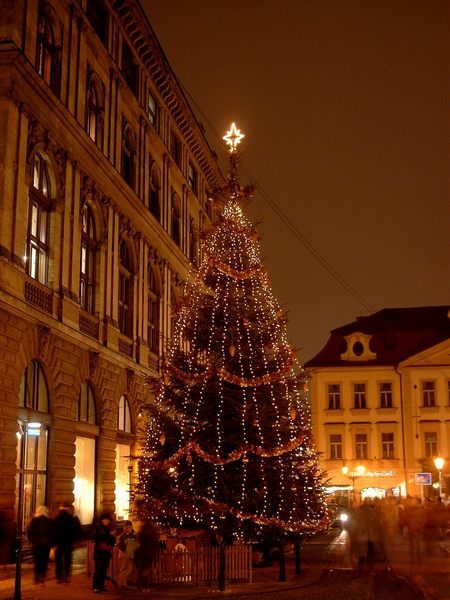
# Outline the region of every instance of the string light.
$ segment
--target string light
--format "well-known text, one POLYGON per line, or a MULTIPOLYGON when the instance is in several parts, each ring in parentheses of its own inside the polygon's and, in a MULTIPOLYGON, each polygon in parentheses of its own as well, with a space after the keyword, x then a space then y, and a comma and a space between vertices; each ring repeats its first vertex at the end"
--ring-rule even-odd
POLYGON ((155 394, 155 399, 149 410, 145 449, 139 461, 139 479, 135 491, 136 505, 140 513, 151 515, 158 523, 172 527, 184 525, 223 530, 227 526, 237 538, 248 541, 263 536, 266 528, 276 528, 284 532, 309 534, 325 527, 328 521, 322 485, 323 478, 313 446, 305 373, 298 364, 287 337, 285 316, 272 292, 269 278, 261 260, 258 234, 243 212, 241 200, 251 197, 251 189, 240 186, 236 179, 237 147, 243 136, 233 123, 225 139, 230 148, 230 172, 227 182, 214 196, 220 216, 214 226, 202 234, 201 265, 188 279, 183 302, 177 307, 174 331, 160 379, 149 383, 155 394))

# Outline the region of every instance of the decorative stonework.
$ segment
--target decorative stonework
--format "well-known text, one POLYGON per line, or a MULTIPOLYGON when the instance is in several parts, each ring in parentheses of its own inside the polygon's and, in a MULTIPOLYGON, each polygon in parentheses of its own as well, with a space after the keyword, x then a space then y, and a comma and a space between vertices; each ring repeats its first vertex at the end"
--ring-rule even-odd
POLYGON ((341 360, 358 362, 356 361, 365 361, 376 360, 377 356, 376 354, 370 350, 370 342, 372 338, 372 335, 368 335, 361 332, 356 332, 344 337, 347 343, 347 348, 345 352, 340 355, 341 360))
POLYGON ((38 328, 38 356, 42 361, 45 357, 48 349, 48 347, 51 331, 50 327, 41 324, 38 328))

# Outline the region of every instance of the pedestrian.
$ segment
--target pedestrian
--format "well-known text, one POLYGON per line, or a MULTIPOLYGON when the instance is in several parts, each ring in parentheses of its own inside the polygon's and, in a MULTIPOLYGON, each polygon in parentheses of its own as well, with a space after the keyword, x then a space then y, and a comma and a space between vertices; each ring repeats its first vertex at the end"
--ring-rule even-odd
POLYGON ((53 521, 55 533, 55 556, 56 578, 57 582, 62 583, 68 583, 71 570, 73 546, 79 537, 81 527, 79 519, 73 513, 73 509, 71 505, 67 503, 60 504, 59 512, 53 521))
POLYGON ((355 533, 358 562, 358 575, 370 574, 373 572, 375 556, 375 543, 377 539, 377 529, 375 508, 369 498, 365 498, 363 502, 355 512, 356 520, 356 529, 355 533))
POLYGON ((117 544, 119 551, 119 571, 117 579, 117 585, 120 590, 128 589, 127 584, 129 576, 131 575, 135 567, 135 561, 134 561, 137 542, 136 541, 136 536, 131 521, 125 521, 123 533, 118 538, 117 544))
POLYGON ((49 509, 45 506, 39 506, 36 511, 34 516, 31 521, 27 531, 27 535, 31 546, 34 562, 34 580, 35 584, 44 584, 47 571, 51 547, 54 545, 54 529, 53 524, 49 516, 49 509))
POLYGON ((98 593, 106 591, 105 584, 109 566, 111 560, 113 548, 116 542, 115 536, 111 532, 110 528, 112 520, 110 513, 104 511, 100 516, 94 531, 94 569, 93 584, 94 592, 98 593))
POLYGON ((149 590, 151 586, 154 563, 158 555, 159 549, 159 533, 156 527, 150 521, 146 521, 142 526, 137 536, 138 546, 135 555, 135 560, 138 572, 138 588, 144 590, 149 590))
POLYGON ((409 544, 409 553, 411 565, 416 565, 422 562, 422 549, 423 533, 426 517, 424 509, 419 498, 414 497, 410 497, 405 500, 404 517, 404 521, 407 533, 409 544))

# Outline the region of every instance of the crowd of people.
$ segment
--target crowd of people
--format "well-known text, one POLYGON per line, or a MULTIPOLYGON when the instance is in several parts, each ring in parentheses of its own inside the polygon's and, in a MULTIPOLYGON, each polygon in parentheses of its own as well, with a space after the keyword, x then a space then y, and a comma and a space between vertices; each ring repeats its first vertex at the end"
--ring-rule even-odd
POLYGON ((417 497, 408 497, 400 500, 392 496, 381 499, 364 499, 362 503, 350 511, 350 516, 347 526, 350 538, 351 557, 360 575, 372 572, 376 563, 391 564, 395 556, 396 545, 400 535, 408 541, 410 563, 414 566, 420 564, 425 554, 429 557, 438 556, 439 548, 439 541, 445 537, 450 525, 450 506, 445 505, 441 498, 433 499, 427 499, 423 502, 417 497))
MULTIPOLYGON (((150 522, 142 523, 137 534, 130 521, 123 521, 120 534, 116 537, 112 530, 113 522, 111 513, 103 512, 94 525, 92 534, 94 571, 93 576, 93 589, 95 593, 106 591, 105 583, 108 578, 108 573, 115 545, 118 551, 118 565, 114 583, 118 589, 127 589, 129 580, 133 579, 135 585, 142 589, 149 589, 151 582, 152 566, 161 544, 158 529, 150 522)), ((34 564, 34 583, 44 585, 50 561, 54 559, 56 582, 63 584, 69 583, 74 545, 81 537, 81 527, 79 519, 74 515, 73 507, 68 504, 62 504, 57 515, 52 519, 47 506, 39 506, 30 522, 27 533, 34 564)))
POLYGON ((27 534, 34 560, 34 582, 42 585, 46 577, 51 552, 54 551, 56 578, 59 583, 68 583, 71 570, 73 548, 79 537, 81 528, 79 519, 73 513, 73 508, 68 504, 62 504, 56 517, 51 520, 47 506, 39 506, 28 527, 27 534))

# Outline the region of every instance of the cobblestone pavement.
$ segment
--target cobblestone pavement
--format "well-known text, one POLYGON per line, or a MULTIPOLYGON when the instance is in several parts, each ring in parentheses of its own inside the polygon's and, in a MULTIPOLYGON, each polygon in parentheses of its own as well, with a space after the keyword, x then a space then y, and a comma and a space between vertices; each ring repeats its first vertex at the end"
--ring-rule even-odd
MULTIPOLYGON (((445 554, 444 543, 436 556, 426 556, 421 564, 413 567, 409 564, 407 543, 401 537, 397 538, 392 569, 386 570, 385 565, 377 565, 375 573, 364 577, 358 577, 353 567, 346 533, 336 531, 327 536, 314 539, 311 543, 305 544, 302 556, 302 573, 295 577, 294 561, 292 556, 287 557, 286 565, 287 581, 282 583, 278 582, 278 568, 276 563, 266 568, 254 569, 254 580, 252 584, 228 584, 225 592, 203 587, 168 587, 146 592, 134 590, 118 592, 110 585, 111 592, 99 595, 92 592, 92 579, 87 576, 85 564, 79 561, 75 568, 71 583, 66 586, 56 584, 51 573, 45 586, 34 586, 32 580, 31 564, 23 564, 20 600, 91 600, 102 597, 108 600, 126 599, 131 600, 203 600, 220 597, 232 600, 414 600, 450 600, 450 556, 445 554)), ((12 565, 4 569, 0 568, 0 600, 14 599, 14 569, 12 565)))

